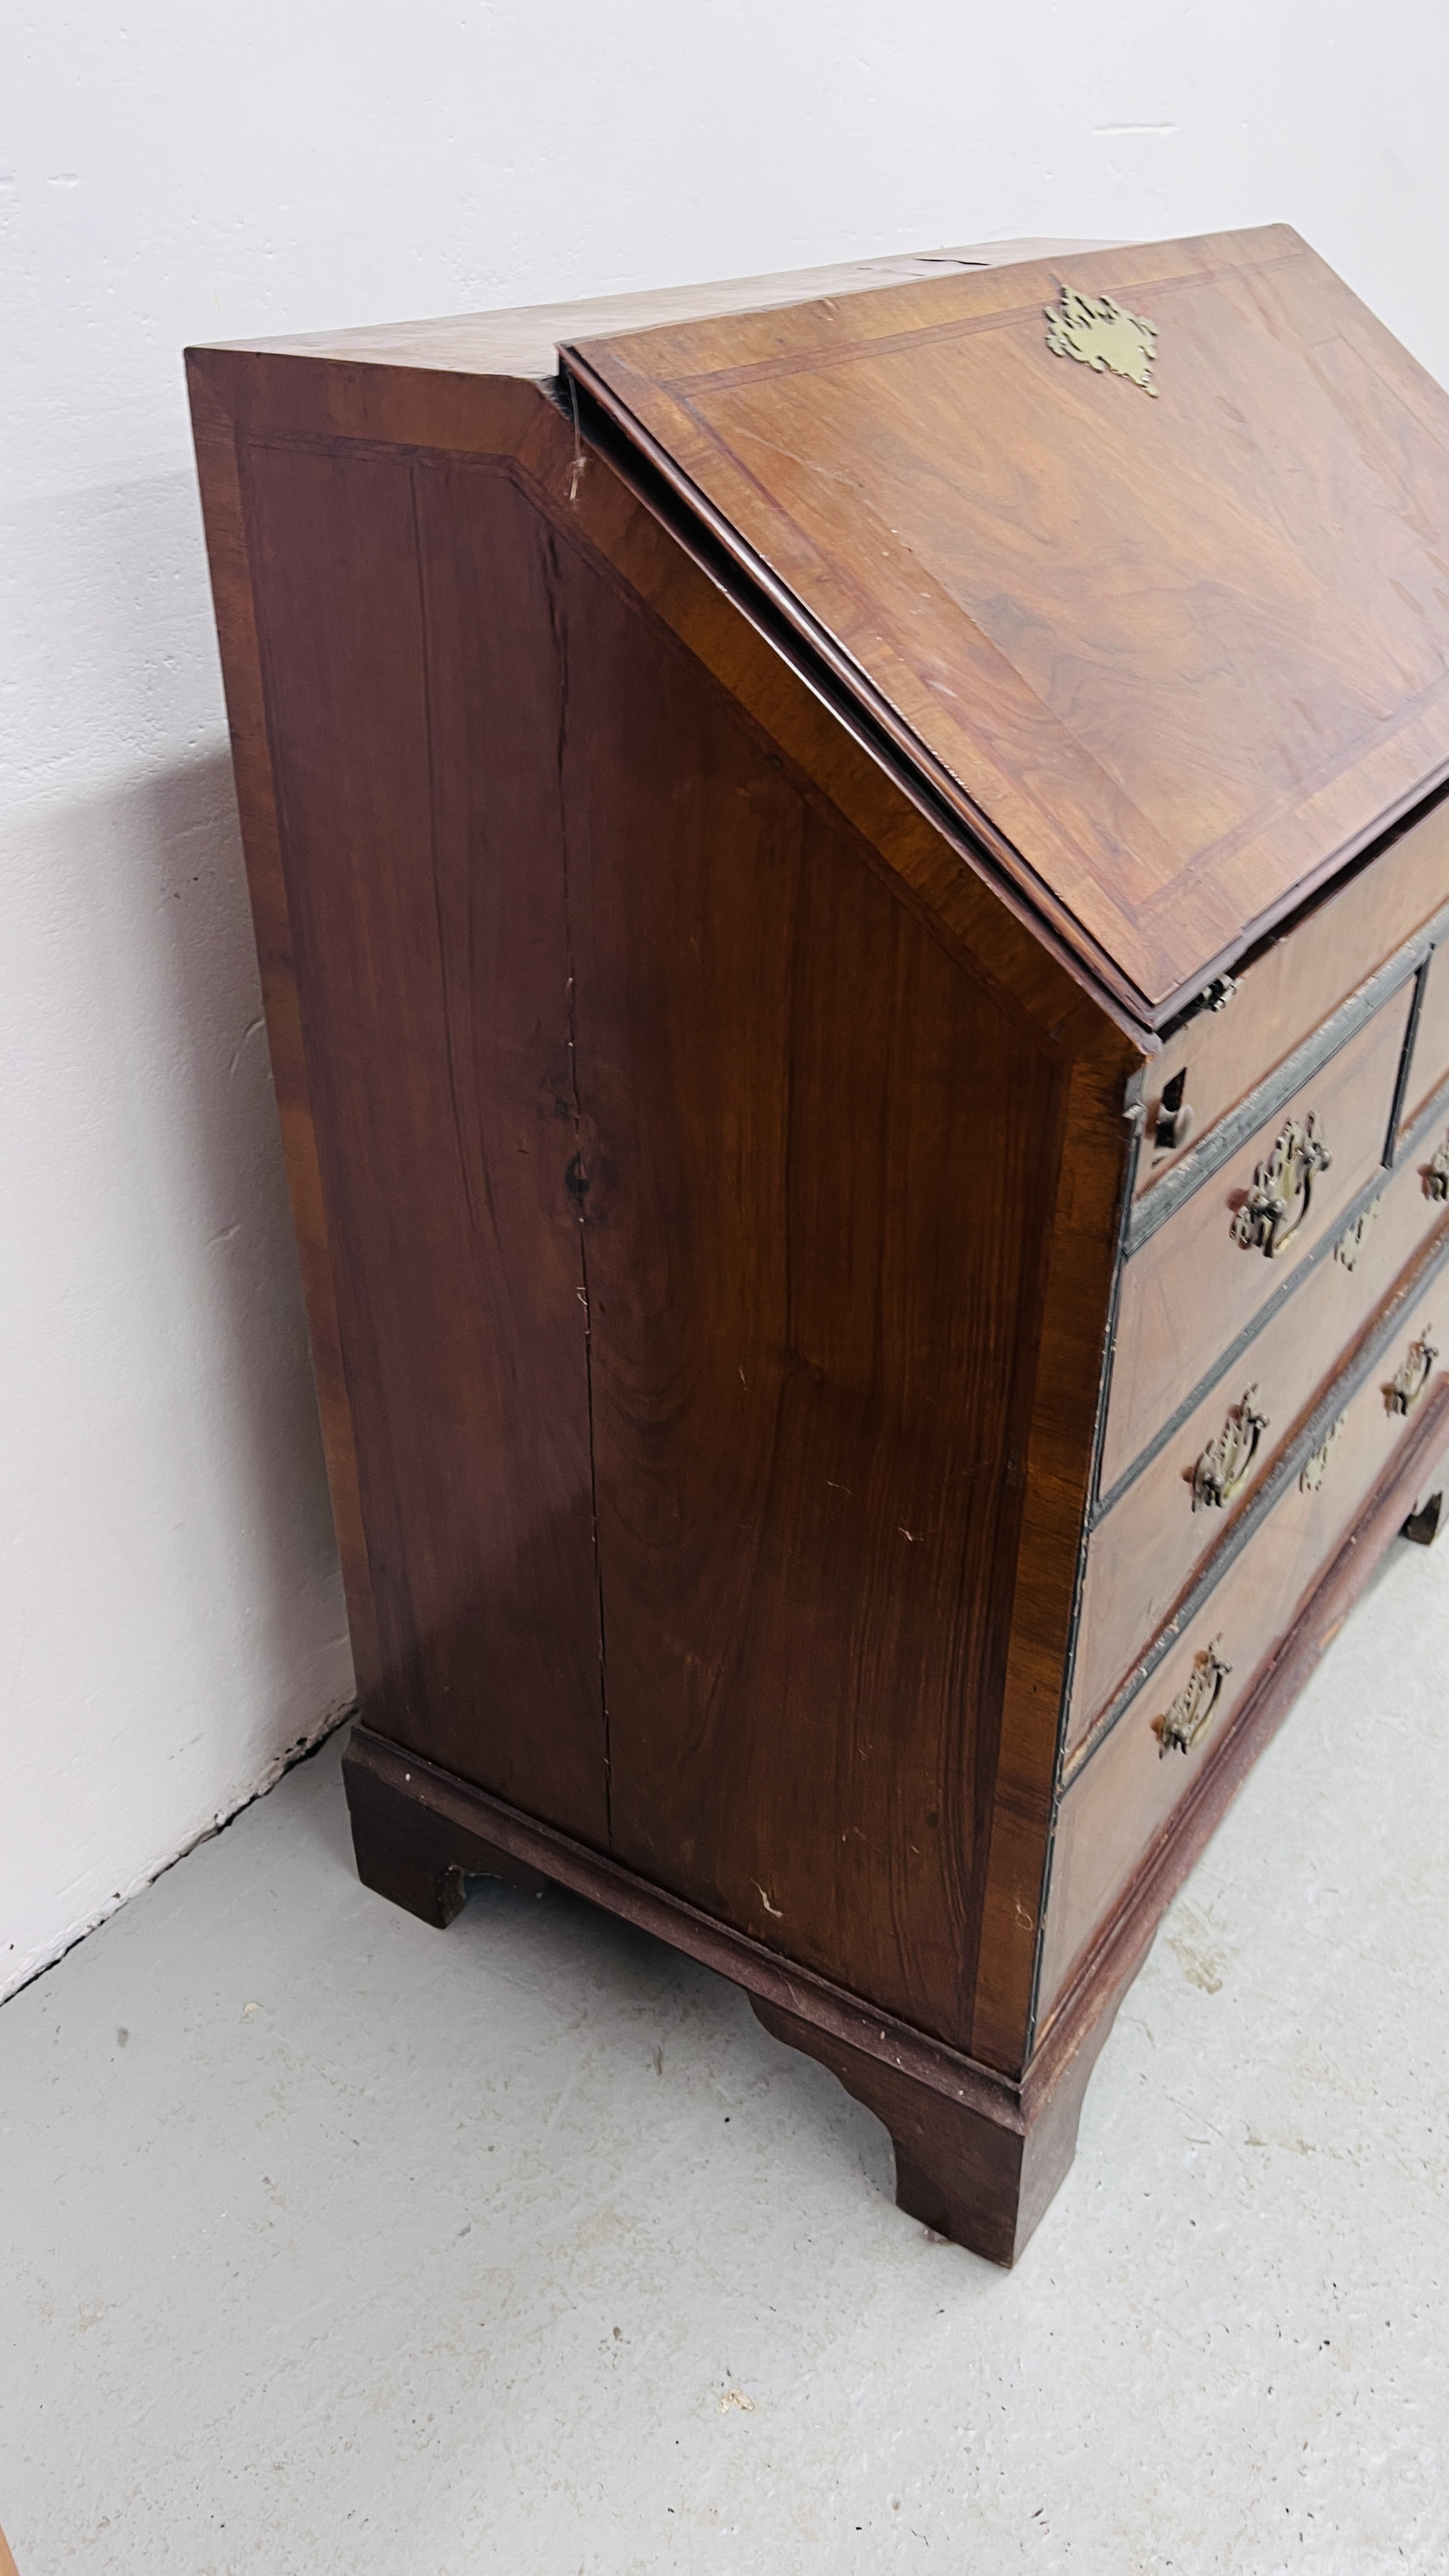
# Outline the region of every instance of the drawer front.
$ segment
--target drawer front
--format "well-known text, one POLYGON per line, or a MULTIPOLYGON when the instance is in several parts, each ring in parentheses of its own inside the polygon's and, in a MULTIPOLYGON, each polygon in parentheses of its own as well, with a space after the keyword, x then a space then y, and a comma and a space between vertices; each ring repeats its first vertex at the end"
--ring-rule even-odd
POLYGON ((1157 1180, 1301 1043, 1388 958, 1449 902, 1449 804, 1448 799, 1399 835, 1378 857, 1243 970, 1232 997, 1220 1011, 1202 1010, 1167 1040, 1148 1073, 1146 1141, 1136 1180, 1139 1192, 1157 1180), (1187 1119, 1164 1117, 1162 1095, 1179 1085, 1187 1119), (1178 1127, 1172 1143, 1157 1144, 1158 1125, 1178 1127))
POLYGON ((1106 1496, 1184 1398, 1276 1292, 1283 1279, 1326 1234, 1383 1162, 1413 989, 1410 978, 1351 1040, 1143 1243, 1125 1265, 1114 1339, 1114 1356, 1099 1488, 1106 1496), (1276 1223, 1266 1211, 1275 1194, 1285 1213, 1276 1223), (1326 1151, 1327 1168, 1312 1168, 1326 1151))
POLYGON ((1392 1286, 1436 1231, 1449 1227, 1449 1207, 1431 1191, 1428 1150, 1407 1158, 1386 1182, 1368 1212, 1323 1255, 1110 1510, 1091 1536, 1079 1619, 1067 1743, 1075 1747, 1210 1554, 1247 1508, 1271 1466, 1339 1370, 1392 1286))
POLYGON ((1434 950, 1423 971, 1423 986, 1405 1092, 1400 1132, 1405 1134, 1449 1078, 1449 942, 1434 950))
POLYGON ((1063 1794, 1056 1831, 1044 1947, 1040 2010, 1047 2012, 1206 1763, 1211 1762, 1257 1677, 1305 1607, 1341 1543, 1392 1466, 1423 1406, 1433 1406, 1447 1379, 1432 1349, 1438 1340, 1449 1350, 1449 1282, 1442 1270, 1406 1308, 1382 1357, 1349 1402, 1335 1435, 1293 1480, 1191 1621, 1063 1794))

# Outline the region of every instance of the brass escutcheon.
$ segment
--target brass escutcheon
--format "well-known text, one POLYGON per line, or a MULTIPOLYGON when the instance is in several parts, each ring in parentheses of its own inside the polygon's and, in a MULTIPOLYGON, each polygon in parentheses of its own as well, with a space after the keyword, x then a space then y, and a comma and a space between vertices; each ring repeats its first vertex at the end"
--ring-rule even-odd
POLYGON ((1350 1272, 1354 1270, 1369 1224, 1378 1214, 1380 1202, 1376 1197, 1353 1223, 1348 1226, 1335 1244, 1333 1258, 1350 1272))
POLYGON ((1108 370, 1124 377, 1155 398, 1157 390, 1150 377, 1155 355, 1156 325, 1133 315, 1108 295, 1092 300, 1070 285, 1059 285, 1060 304, 1044 309, 1048 327, 1045 344, 1052 353, 1077 360, 1099 373, 1108 370))
POLYGON ((1432 1201, 1443 1201, 1449 1198, 1449 1135, 1445 1136, 1437 1148, 1423 1175, 1424 1194, 1432 1201))
POLYGON ((1439 1354, 1431 1339, 1432 1326, 1427 1324, 1413 1343, 1385 1392, 1387 1410, 1391 1413, 1406 1415, 1425 1390, 1439 1354))
POLYGON ((1188 1755, 1209 1725, 1216 1708, 1224 1681, 1233 1668, 1221 1653, 1222 1639, 1221 1633, 1198 1655, 1193 1671, 1167 1711, 1154 1725, 1159 1738, 1159 1759, 1173 1749, 1188 1755))
POLYGON ((1257 1384, 1248 1387, 1236 1405, 1230 1409, 1221 1430, 1208 1442, 1196 1463, 1191 1478, 1193 1511, 1203 1507, 1223 1507, 1241 1491, 1249 1476, 1264 1431, 1268 1428, 1268 1417, 1256 1406, 1257 1384))
POLYGON ((1304 1462, 1299 1475, 1299 1489, 1306 1494, 1317 1492, 1322 1486, 1334 1445, 1343 1431, 1346 1417, 1341 1415, 1334 1423, 1324 1438, 1304 1462))
POLYGON ((1253 1182, 1231 1225, 1232 1238, 1244 1248, 1260 1250, 1267 1257, 1279 1257, 1296 1237, 1308 1214, 1314 1176, 1330 1168, 1332 1156, 1317 1127, 1316 1113, 1310 1112, 1305 1122, 1287 1120, 1268 1157, 1256 1169, 1253 1182))
POLYGON ((1195 1112, 1185 1096, 1187 1074, 1185 1067, 1175 1075, 1164 1088, 1158 1108, 1154 1131, 1154 1142, 1158 1151, 1175 1151, 1187 1142, 1195 1127, 1195 1112))

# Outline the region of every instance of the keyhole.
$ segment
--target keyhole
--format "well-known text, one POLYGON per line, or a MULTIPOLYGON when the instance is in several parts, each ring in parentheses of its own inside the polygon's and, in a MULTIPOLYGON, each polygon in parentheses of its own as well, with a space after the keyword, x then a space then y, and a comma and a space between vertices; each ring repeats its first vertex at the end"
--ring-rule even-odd
POLYGON ((1184 1067, 1165 1084, 1161 1097, 1155 1132, 1156 1147, 1160 1150, 1170 1150, 1183 1143, 1192 1130, 1194 1114, 1184 1097, 1188 1070, 1184 1067))

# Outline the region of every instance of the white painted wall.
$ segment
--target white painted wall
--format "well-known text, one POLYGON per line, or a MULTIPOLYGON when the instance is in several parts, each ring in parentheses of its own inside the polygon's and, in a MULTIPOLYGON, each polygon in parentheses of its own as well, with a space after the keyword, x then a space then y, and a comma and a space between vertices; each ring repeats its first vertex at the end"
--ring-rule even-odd
POLYGON ((4 466, 0 918, 0 1994, 23 1979, 259 1785, 349 1694, 348 1664, 251 956, 178 356, 186 340, 296 330, 812 263, 884 248, 1027 234, 1144 237, 1282 218, 1295 222, 1433 369, 1448 380, 1449 13, 1435 0, 1010 0, 1010 5, 864 0, 531 0, 140 0, 136 8, 11 0, 0 43, 4 466))

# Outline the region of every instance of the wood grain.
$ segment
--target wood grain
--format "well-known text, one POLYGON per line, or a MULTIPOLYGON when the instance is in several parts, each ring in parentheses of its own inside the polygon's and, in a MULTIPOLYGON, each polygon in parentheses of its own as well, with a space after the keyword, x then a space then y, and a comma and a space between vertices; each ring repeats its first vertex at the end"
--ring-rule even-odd
POLYGON ((662 1885, 959 2045, 968 2031, 986 1777, 977 1779, 979 1734, 993 1726, 1017 1516, 1009 1462, 1025 1440, 1030 1386, 1016 1355, 1033 1328, 1042 1229, 1055 1187, 1056 1070, 890 896, 852 833, 820 809, 671 639, 622 603, 572 548, 559 548, 559 620, 569 653, 568 870, 577 982, 578 1080, 587 1118, 585 1227, 615 1852, 662 1885))
POLYGON ((335 1272, 318 1153, 306 1035, 297 982, 269 739, 235 435, 230 415, 203 360, 188 365, 192 417, 237 795, 272 1072, 305 1299, 328 1478, 344 1583, 355 1674, 363 1705, 372 1705, 381 1686, 382 1660, 353 1425, 342 1355, 335 1272))
POLYGON ((561 674, 550 662, 542 569, 523 505, 506 477, 471 471, 458 482, 405 458, 309 451, 252 440, 246 451, 247 509, 298 983, 316 1066, 314 1100, 383 1659, 370 1720, 582 1832, 607 1836, 580 1232, 566 1178, 578 1152, 557 761, 561 674), (528 629, 530 655, 510 654, 509 631, 528 629))
POLYGON ((971 812, 997 827, 1003 862, 1064 910, 1082 940, 1160 1016, 1318 875, 1370 839, 1449 765, 1449 615, 1433 535, 1449 510, 1449 402, 1287 226, 906 284, 874 295, 587 341, 565 353, 582 382, 675 463, 712 514, 842 651, 971 812), (1043 313, 1064 278, 1092 297, 1110 293, 1157 324, 1157 395, 1049 354, 1043 313))

